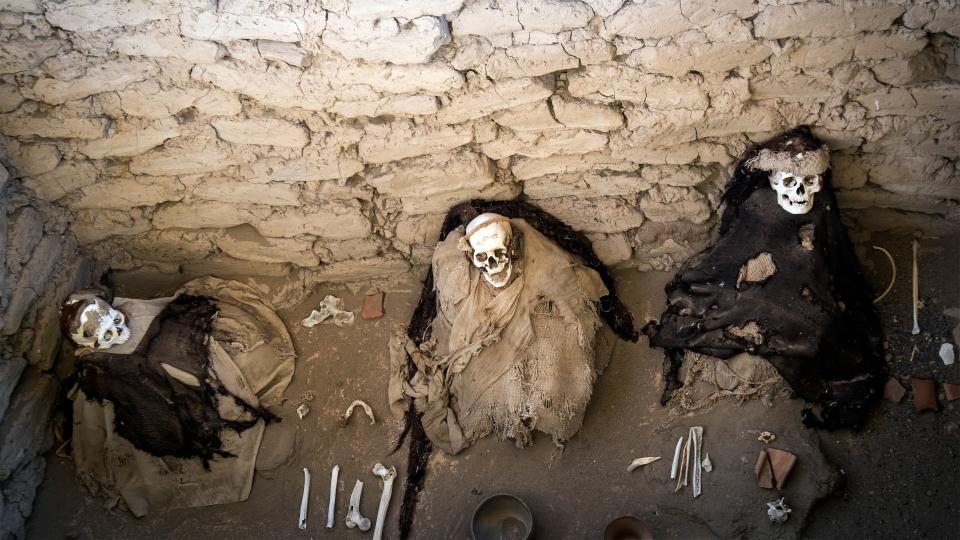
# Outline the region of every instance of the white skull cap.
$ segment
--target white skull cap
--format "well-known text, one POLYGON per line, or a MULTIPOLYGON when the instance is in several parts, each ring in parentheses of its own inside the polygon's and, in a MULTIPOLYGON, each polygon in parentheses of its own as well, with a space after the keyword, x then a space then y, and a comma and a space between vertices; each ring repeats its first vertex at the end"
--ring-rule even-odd
POLYGON ((509 225, 509 218, 495 213, 483 213, 471 220, 467 225, 465 231, 465 237, 468 241, 471 236, 479 230, 493 223, 505 222, 509 225))

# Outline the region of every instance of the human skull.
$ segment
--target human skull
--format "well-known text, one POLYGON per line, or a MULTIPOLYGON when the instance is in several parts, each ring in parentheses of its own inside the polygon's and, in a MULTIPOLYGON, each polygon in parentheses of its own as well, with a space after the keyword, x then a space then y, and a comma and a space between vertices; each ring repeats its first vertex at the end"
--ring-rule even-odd
POLYGON ((125 315, 100 298, 87 295, 70 297, 63 308, 71 307, 74 314, 67 324, 69 336, 78 345, 98 349, 105 349, 126 342, 130 336, 130 331, 126 324, 125 315))
POLYGON ((479 216, 468 224, 466 230, 469 244, 472 249, 471 258, 472 264, 480 270, 485 280, 494 287, 501 288, 509 282, 512 275, 513 269, 509 248, 512 237, 512 228, 508 219, 497 214, 487 213, 479 216))
POLYGON ((777 202, 783 209, 792 214, 805 214, 812 209, 814 201, 814 195, 822 189, 822 179, 820 175, 810 175, 804 176, 785 171, 772 171, 769 176, 770 185, 777 192, 777 202))

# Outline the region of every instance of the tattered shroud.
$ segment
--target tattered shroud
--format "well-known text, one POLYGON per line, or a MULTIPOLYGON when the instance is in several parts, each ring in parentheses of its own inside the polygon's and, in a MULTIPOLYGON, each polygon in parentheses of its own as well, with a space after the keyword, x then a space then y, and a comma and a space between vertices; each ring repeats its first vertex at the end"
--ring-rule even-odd
POLYGON ((222 451, 221 430, 227 428, 241 432, 255 425, 259 419, 272 420, 277 418, 264 409, 252 406, 233 395, 209 373, 211 362, 207 343, 218 311, 214 300, 206 297, 182 294, 170 302, 152 322, 135 352, 127 354, 94 353, 82 356, 77 360, 78 384, 88 399, 111 402, 114 408, 116 432, 140 450, 159 457, 170 456, 181 458, 200 457, 205 465, 216 456, 231 457, 228 452, 222 451), (252 415, 249 420, 229 421, 220 418, 217 407, 217 394, 230 396, 252 415), (163 362, 196 377, 200 386, 191 386, 174 379, 160 366, 163 362))
MULTIPOLYGON (((601 316, 619 338, 636 342, 640 334, 634 327, 632 316, 616 294, 613 279, 595 253, 589 240, 555 217, 530 203, 519 201, 495 201, 473 200, 453 207, 448 213, 443 223, 439 239, 443 239, 456 228, 467 223, 481 213, 495 213, 511 218, 520 218, 565 250, 579 257, 585 265, 598 273, 610 294, 600 299, 598 308, 601 316)), ((433 448, 423 429, 420 417, 414 410, 412 400, 407 412, 404 430, 397 442, 398 449, 408 433, 411 437, 403 502, 399 518, 400 539, 408 538, 412 525, 418 494, 422 488, 428 459, 433 448)), ((407 328, 407 335, 418 345, 430 337, 431 325, 437 313, 436 294, 431 267, 427 272, 420 299, 407 328)), ((416 372, 415 366, 411 362, 410 373, 416 372)))
POLYGON ((772 363, 800 397, 820 406, 820 419, 809 409, 803 410, 803 423, 813 427, 858 429, 863 423, 870 405, 880 396, 885 369, 882 351, 882 331, 872 306, 872 296, 839 213, 828 170, 823 176, 824 184, 810 213, 793 216, 777 205, 776 192, 769 188, 767 172, 749 170, 744 164, 763 147, 778 147, 790 139, 796 147, 816 148, 820 144, 805 126, 787 132, 749 151, 737 168, 724 196, 725 205, 718 239, 705 250, 689 259, 666 287, 668 307, 660 319, 644 328, 653 345, 666 349, 664 403, 678 383, 676 376, 684 349, 724 359, 745 351, 760 355, 772 363), (742 265, 762 253, 770 253, 776 266, 775 273, 763 282, 737 284, 742 265), (761 330, 762 340, 736 329, 746 327, 754 322, 761 330), (812 246, 804 247, 801 229, 808 235, 812 226, 812 246))

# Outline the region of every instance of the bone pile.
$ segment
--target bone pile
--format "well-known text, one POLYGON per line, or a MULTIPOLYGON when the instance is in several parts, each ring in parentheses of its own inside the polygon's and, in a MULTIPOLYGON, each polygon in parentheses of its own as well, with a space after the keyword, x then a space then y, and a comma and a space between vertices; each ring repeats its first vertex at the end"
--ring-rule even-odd
POLYGON ((712 472, 713 466, 708 454, 701 458, 703 426, 695 426, 690 428, 686 441, 683 436, 678 439, 671 468, 670 479, 676 479, 676 485, 675 492, 679 492, 684 487, 692 483, 693 498, 699 497, 702 492, 702 471, 712 472))
MULTIPOLYGON (((387 467, 380 463, 376 463, 371 472, 382 480, 383 485, 374 532, 374 540, 381 540, 383 536, 383 530, 397 472, 395 467, 387 467)), ((348 529, 356 528, 365 532, 371 528, 371 520, 360 513, 360 503, 364 482, 357 479, 350 497, 345 523, 348 529)), ((331 472, 329 502, 326 527, 330 529, 334 528, 336 500, 340 466, 335 464, 331 472)), ((301 505, 300 530, 306 529, 306 517, 307 499, 309 495, 309 473, 305 467, 304 493, 301 505)))

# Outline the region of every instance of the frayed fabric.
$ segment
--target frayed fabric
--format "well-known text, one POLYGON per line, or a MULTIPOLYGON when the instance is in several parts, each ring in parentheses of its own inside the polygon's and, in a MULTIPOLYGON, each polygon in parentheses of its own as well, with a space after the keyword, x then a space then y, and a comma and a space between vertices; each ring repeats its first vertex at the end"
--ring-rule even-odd
MULTIPOLYGON (((433 447, 424 428, 424 412, 416 410, 413 399, 404 398, 408 378, 415 375, 426 359, 421 347, 427 348, 434 331, 433 324, 438 312, 437 291, 432 267, 427 273, 420 299, 404 335, 397 336, 391 343, 391 358, 398 358, 391 364, 391 383, 388 390, 388 397, 396 414, 404 414, 406 423, 403 433, 398 439, 395 450, 403 444, 404 435, 410 435, 408 468, 399 520, 400 539, 408 538, 412 527, 418 497, 425 480, 427 463, 433 447)), ((495 213, 510 218, 520 218, 562 249, 577 257, 583 266, 596 272, 608 292, 595 304, 599 317, 608 324, 615 334, 622 339, 636 342, 639 336, 631 314, 618 297, 612 277, 597 256, 587 238, 550 214, 532 204, 522 201, 497 201, 473 200, 453 207, 448 213, 442 226, 439 240, 443 241, 453 231, 483 213, 495 213)), ((559 416, 569 416, 566 411, 559 416)), ((578 336, 578 342, 586 336, 578 336)))

